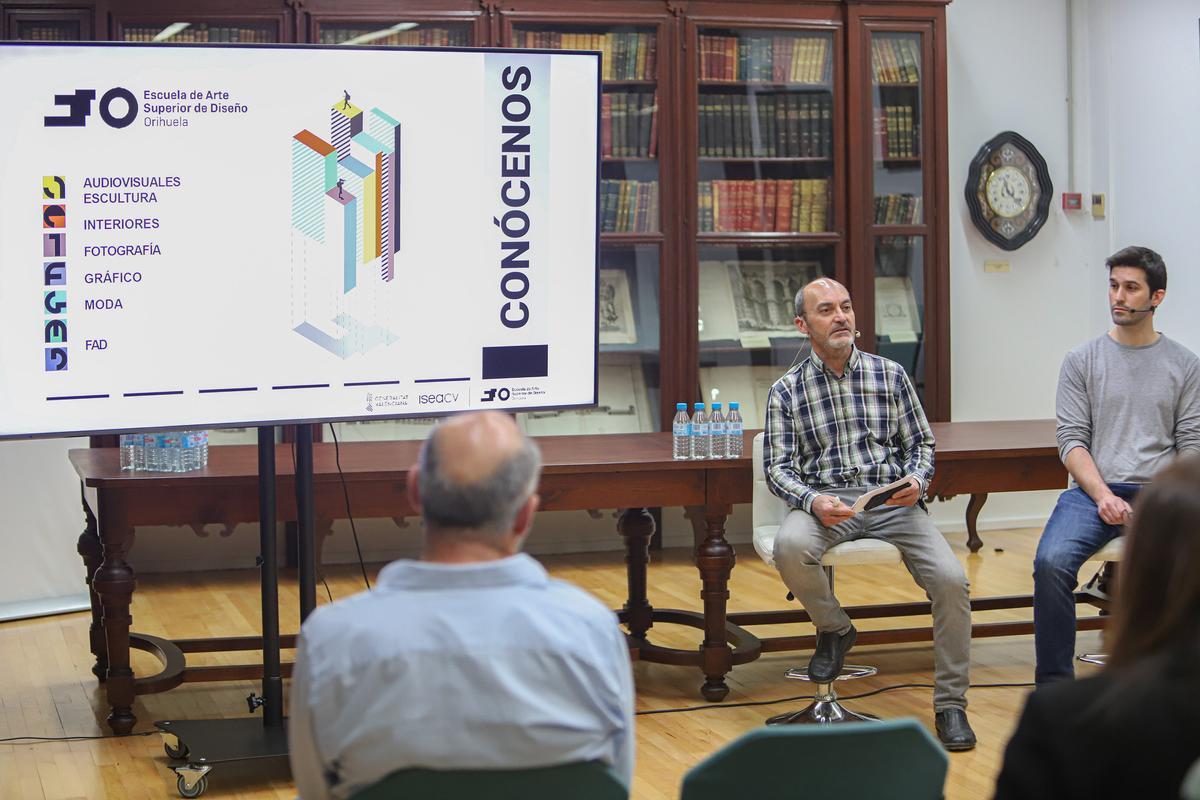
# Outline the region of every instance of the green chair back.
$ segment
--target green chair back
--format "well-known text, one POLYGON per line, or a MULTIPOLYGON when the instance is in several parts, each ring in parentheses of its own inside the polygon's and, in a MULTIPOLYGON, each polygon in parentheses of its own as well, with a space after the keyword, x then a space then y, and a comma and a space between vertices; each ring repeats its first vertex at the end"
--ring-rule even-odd
POLYGON ((375 784, 354 794, 351 800, 563 800, 626 800, 629 792, 609 768, 600 762, 581 762, 542 768, 506 770, 474 770, 446 771, 423 769, 407 769, 394 772, 375 784))
POLYGON ((840 800, 935 800, 942 797, 949 758, 933 738, 914 718, 875 722, 828 725, 784 725, 755 729, 722 748, 686 773, 682 787, 682 800, 726 800, 740 796, 761 800, 799 800, 803 798, 836 798, 840 800))

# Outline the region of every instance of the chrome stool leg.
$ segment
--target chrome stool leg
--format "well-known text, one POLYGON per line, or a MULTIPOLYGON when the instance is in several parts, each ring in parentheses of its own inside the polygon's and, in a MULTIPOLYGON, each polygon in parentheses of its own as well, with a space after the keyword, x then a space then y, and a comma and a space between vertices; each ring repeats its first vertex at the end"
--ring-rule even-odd
MULTIPOLYGON (((766 721, 766 725, 789 724, 833 724, 847 722, 877 721, 878 717, 853 711, 839 704, 833 682, 814 683, 815 688, 813 701, 802 710, 773 716, 766 721)), ((846 665, 835 680, 850 680, 874 675, 877 671, 876 667, 846 665)), ((806 668, 792 668, 785 673, 787 678, 810 681, 806 668)))
POLYGON ((1107 661, 1107 654, 1101 653, 1092 654, 1086 653, 1077 656, 1077 660, 1081 662, 1104 666, 1107 661))

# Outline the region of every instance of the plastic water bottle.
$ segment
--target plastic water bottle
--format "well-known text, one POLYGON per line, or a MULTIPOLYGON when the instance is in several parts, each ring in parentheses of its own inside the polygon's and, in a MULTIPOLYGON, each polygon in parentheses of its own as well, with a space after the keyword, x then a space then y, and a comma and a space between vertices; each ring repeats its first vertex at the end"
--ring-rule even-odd
POLYGON ((711 458, 711 434, 707 416, 705 412, 705 403, 698 402, 693 405, 694 411, 692 418, 691 453, 692 459, 702 460, 711 458))
POLYGON ((743 454, 743 422, 740 412, 740 402, 729 402, 730 411, 726 423, 726 457, 732 459, 741 458, 743 454))
POLYGON ((727 423, 722 411, 722 404, 714 401, 711 405, 712 412, 709 420, 711 443, 711 457, 715 459, 727 458, 727 423))
POLYGON ((690 421, 688 416, 686 403, 676 403, 676 414, 673 420, 672 432, 673 436, 673 458, 677 460, 684 460, 690 458, 690 421))
POLYGON ((179 472, 188 472, 204 468, 207 463, 207 431, 184 431, 179 435, 180 445, 179 472))
POLYGON ((120 468, 124 471, 139 471, 145 469, 143 440, 143 434, 121 434, 120 439, 120 468))
POLYGON ((162 451, 161 456, 163 460, 161 472, 180 472, 180 458, 181 452, 179 432, 165 432, 160 435, 160 439, 162 451))
POLYGON ((143 435, 143 469, 147 471, 161 471, 162 458, 157 434, 147 433, 143 435))

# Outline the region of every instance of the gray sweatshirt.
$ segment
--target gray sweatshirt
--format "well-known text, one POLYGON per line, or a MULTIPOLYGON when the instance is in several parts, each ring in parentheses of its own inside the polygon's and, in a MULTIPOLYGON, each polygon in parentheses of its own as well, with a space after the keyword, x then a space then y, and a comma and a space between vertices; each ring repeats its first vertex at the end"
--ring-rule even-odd
POLYGON ((1137 347, 1121 345, 1105 334, 1071 350, 1064 359, 1058 383, 1056 406, 1058 447, 1062 459, 1075 447, 1087 447, 1105 483, 1146 483, 1177 454, 1187 450, 1200 452, 1200 358, 1185 347, 1161 334, 1154 344, 1137 347))

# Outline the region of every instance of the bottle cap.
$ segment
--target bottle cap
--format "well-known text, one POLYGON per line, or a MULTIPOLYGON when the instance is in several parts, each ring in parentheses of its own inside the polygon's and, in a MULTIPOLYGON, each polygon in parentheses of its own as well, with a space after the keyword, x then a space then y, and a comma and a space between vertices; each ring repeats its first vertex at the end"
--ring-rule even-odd
POLYGON ((687 404, 682 402, 676 404, 676 409, 679 410, 686 410, 687 406, 687 404))
POLYGON ((740 403, 737 401, 733 401, 729 403, 729 408, 732 410, 738 410, 740 407, 740 403))
POLYGON ((705 406, 706 405, 702 402, 698 402, 694 403, 694 409, 699 410, 704 410, 705 406))
POLYGON ((711 406, 713 411, 717 411, 721 409, 722 408, 722 404, 718 402, 715 402, 711 404, 711 406))

